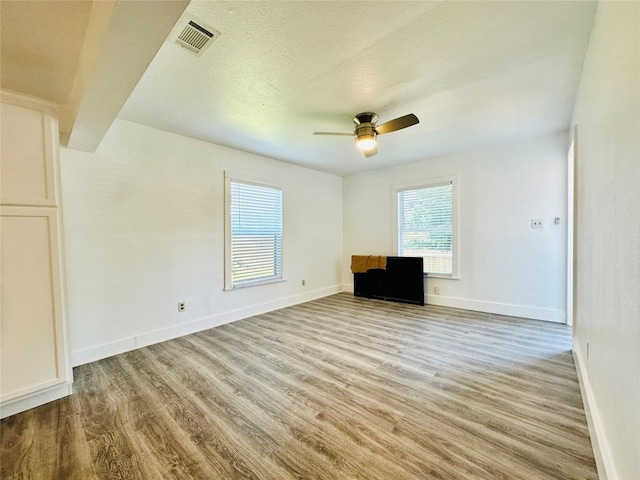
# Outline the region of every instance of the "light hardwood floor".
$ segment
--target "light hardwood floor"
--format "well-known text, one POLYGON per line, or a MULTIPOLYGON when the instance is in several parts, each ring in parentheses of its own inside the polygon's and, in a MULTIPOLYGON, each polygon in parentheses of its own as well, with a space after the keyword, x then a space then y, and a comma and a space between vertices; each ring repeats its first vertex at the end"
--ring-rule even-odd
POLYGON ((369 479, 384 480, 425 479, 598 479, 571 351, 570 329, 564 325, 430 306, 423 307, 356 298, 348 294, 340 294, 270 313, 75 368, 75 395, 2 420, 1 425, 1 479, 369 479))

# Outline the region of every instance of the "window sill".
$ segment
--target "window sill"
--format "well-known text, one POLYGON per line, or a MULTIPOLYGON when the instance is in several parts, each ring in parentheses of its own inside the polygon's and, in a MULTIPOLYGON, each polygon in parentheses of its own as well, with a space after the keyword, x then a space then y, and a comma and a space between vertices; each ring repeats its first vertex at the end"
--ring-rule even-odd
POLYGON ((454 280, 460 280, 459 276, 448 275, 438 274, 434 274, 426 272, 424 274, 425 277, 441 279, 454 280))
POLYGON ((225 287, 223 291, 229 291, 264 285, 276 283, 281 283, 287 280, 283 278, 277 278, 275 279, 271 279, 260 281, 253 282, 249 282, 242 284, 234 285, 230 287, 225 287))

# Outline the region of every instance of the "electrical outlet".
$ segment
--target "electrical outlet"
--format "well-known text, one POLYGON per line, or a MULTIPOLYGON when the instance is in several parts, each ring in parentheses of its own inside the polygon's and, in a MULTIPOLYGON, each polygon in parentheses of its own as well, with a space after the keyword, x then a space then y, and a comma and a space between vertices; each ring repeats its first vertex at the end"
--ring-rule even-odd
POLYGON ((531 222, 531 227, 532 229, 537 228, 543 228, 543 220, 541 219, 532 219, 531 222))
POLYGON ((178 312, 184 312, 186 307, 185 302, 179 302, 178 305, 178 312))
POLYGON ((306 280, 304 279, 302 280, 301 281, 301 286, 306 286, 306 280))
POLYGON ((434 286, 434 294, 439 294, 439 286, 434 286))

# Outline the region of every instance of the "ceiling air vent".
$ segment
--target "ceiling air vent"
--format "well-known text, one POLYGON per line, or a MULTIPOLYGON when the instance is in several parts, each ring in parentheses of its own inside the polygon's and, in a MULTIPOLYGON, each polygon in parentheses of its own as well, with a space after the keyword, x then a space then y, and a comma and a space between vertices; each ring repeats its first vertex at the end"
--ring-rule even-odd
POLYGON ((220 33, 202 21, 186 12, 174 28, 170 37, 170 41, 185 50, 199 57, 220 35, 220 33))

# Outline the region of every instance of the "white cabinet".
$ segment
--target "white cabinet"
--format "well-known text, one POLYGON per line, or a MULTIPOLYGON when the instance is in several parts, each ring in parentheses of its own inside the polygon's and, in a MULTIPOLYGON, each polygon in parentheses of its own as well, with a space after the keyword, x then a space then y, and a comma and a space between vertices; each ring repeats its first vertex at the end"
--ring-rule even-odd
POLYGON ((2 418, 70 394, 72 377, 67 348, 64 313, 60 231, 60 215, 57 191, 57 122, 49 106, 2 91, 0 134, 1 138, 0 175, 0 417, 2 418))
POLYGON ((0 173, 0 204, 8 205, 56 206, 54 163, 54 148, 57 144, 57 123, 47 109, 36 110, 23 106, 31 103, 3 92, 0 113, 0 127, 2 140, 0 147, 1 168, 0 173), (4 103, 12 100, 14 103, 4 103))

